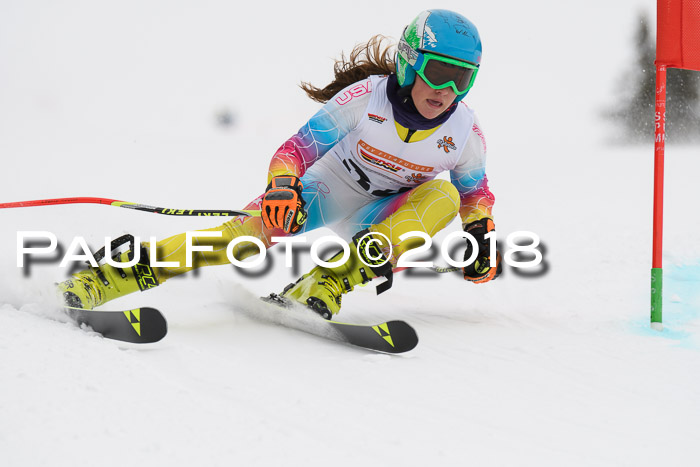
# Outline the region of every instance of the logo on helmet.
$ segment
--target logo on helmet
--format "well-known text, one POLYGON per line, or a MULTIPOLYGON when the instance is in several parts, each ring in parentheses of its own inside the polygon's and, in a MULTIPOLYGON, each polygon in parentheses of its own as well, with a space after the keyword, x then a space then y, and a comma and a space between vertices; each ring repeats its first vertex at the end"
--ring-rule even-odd
POLYGON ((404 40, 399 42, 398 49, 399 55, 406 60, 412 67, 416 62, 419 56, 419 52, 413 48, 404 40))

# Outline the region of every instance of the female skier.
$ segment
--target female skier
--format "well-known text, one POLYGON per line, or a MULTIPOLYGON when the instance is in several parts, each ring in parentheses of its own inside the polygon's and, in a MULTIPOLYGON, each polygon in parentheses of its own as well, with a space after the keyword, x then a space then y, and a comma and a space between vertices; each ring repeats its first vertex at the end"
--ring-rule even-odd
MULTIPOLYGON (((187 235, 178 234, 157 243, 157 261, 170 262, 173 266, 149 265, 149 244, 135 245, 131 235, 113 241, 111 252, 98 251, 96 258, 107 256, 121 263, 138 259, 132 268, 120 268, 105 264, 82 271, 58 286, 67 305, 91 309, 117 297, 156 286, 172 277, 204 265, 229 264, 225 248, 234 239, 244 235, 258 238, 268 248, 273 245, 271 238, 299 234, 324 226, 333 228, 341 236, 352 239, 349 260, 333 268, 315 267, 273 299, 299 301, 328 319, 340 310, 342 295, 380 275, 391 279, 391 272, 402 253, 417 246, 416 238, 400 240, 403 233, 419 231, 432 237, 459 215, 464 230, 474 237, 479 248, 474 262, 463 268, 464 278, 476 284, 496 279, 501 270, 499 254, 492 268, 487 233, 495 229, 491 211, 495 200, 488 188, 485 170, 485 141, 473 111, 462 101, 474 83, 481 60, 482 47, 477 28, 461 14, 446 10, 430 10, 421 12, 403 31, 394 61, 378 35, 335 64, 335 80, 322 89, 303 82, 302 87, 310 98, 325 104, 298 132, 283 144, 271 158, 266 191, 245 208, 262 210, 262 217, 237 217, 216 228, 198 232, 214 239, 194 238, 196 246, 209 246, 211 251, 195 251, 190 262, 185 258, 187 235), (449 171, 452 182, 435 178, 443 171, 449 171), (128 251, 114 253, 120 244, 128 244, 128 251)), ((242 241, 231 250, 237 261, 258 253, 258 247, 242 241)), ((473 255, 472 244, 467 241, 466 259, 473 255)), ((328 262, 338 261, 343 255, 342 251, 328 262)))

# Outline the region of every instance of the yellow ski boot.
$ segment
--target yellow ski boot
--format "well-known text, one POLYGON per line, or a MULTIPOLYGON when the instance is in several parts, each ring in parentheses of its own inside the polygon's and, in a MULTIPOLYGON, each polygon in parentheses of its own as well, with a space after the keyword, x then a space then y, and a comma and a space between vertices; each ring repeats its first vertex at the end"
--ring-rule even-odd
MULTIPOLYGON (((316 266, 308 273, 304 275, 296 282, 287 286, 280 295, 282 299, 289 299, 304 304, 321 315, 324 319, 329 319, 340 311, 342 295, 353 290, 354 286, 367 283, 372 279, 379 276, 385 276, 388 280, 377 287, 377 294, 381 293, 391 288, 392 276, 392 267, 378 246, 378 241, 373 239, 368 229, 356 234, 350 247, 350 256, 344 264, 330 268, 316 266)), ((342 250, 327 262, 332 263, 338 261, 343 255, 342 250)), ((274 294, 270 298, 275 299, 274 294)))
MULTIPOLYGON (((114 299, 139 290, 143 291, 157 286, 159 283, 149 263, 147 250, 143 245, 139 245, 140 258, 132 267, 121 268, 110 265, 105 262, 105 251, 104 247, 93 256, 99 265, 98 267, 90 266, 85 270, 75 274, 69 279, 57 284, 57 288, 66 306, 77 308, 92 309, 114 299)), ((109 253, 113 261, 121 263, 128 263, 134 259, 134 238, 130 235, 125 235, 112 242, 109 253), (124 245, 128 245, 128 250, 119 252, 124 249, 124 245)))

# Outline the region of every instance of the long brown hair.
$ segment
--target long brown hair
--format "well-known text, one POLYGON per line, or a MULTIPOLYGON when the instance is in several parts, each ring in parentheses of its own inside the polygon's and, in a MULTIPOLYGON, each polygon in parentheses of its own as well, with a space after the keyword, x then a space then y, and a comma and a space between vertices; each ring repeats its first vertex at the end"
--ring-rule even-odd
POLYGON ((324 103, 331 99, 336 93, 351 84, 364 79, 371 75, 383 75, 395 72, 394 45, 389 38, 382 35, 375 35, 366 42, 355 46, 347 59, 343 53, 339 59, 334 62, 334 80, 323 88, 319 88, 307 82, 302 82, 300 86, 310 98, 318 102, 324 103), (389 41, 388 46, 384 41, 389 41))

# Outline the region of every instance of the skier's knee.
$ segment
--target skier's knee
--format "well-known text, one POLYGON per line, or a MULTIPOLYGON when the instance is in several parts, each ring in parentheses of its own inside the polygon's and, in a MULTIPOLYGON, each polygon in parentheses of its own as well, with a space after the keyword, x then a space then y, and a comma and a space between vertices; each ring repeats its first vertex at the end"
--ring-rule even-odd
POLYGON ((440 209, 453 211, 455 215, 459 212, 460 202, 460 198, 458 190, 450 181, 439 179, 433 179, 422 184, 416 188, 416 194, 426 198, 440 203, 440 209))

